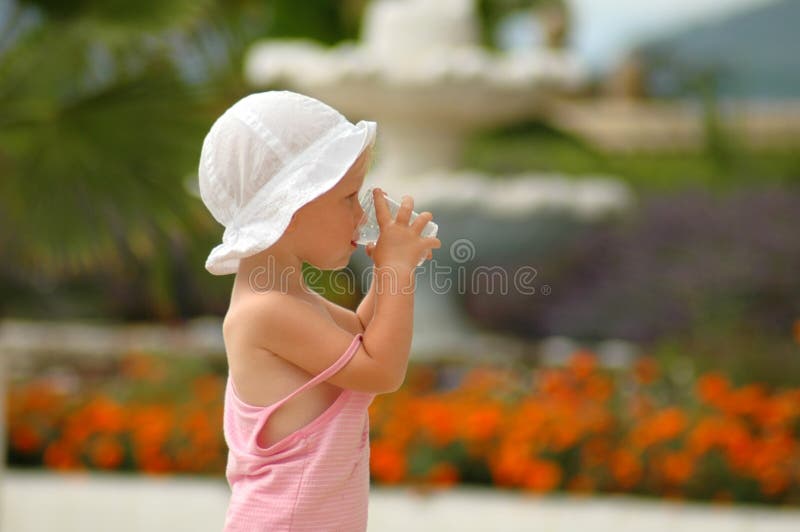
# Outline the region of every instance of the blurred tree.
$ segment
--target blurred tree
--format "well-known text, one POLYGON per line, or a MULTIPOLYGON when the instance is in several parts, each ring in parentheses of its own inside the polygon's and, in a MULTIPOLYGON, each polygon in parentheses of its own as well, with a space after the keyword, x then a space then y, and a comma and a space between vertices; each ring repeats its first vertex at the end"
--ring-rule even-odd
POLYGON ((361 15, 369 0, 322 0, 298 2, 294 0, 273 0, 266 3, 270 17, 270 37, 289 38, 309 38, 331 45, 344 40, 356 38, 359 32, 361 15))
POLYGON ((192 274, 202 283, 212 283, 202 266, 211 244, 219 237, 219 228, 197 199, 186 192, 186 182, 194 182, 201 141, 216 116, 250 90, 242 77, 242 58, 251 41, 269 35, 302 34, 328 42, 356 35, 363 0, 340 2, 317 0, 302 3, 303 10, 290 10, 300 4, 284 1, 143 0, 135 3, 105 0, 58 1, 54 0, 0 0, 0 243, 4 260, 0 262, 0 289, 16 294, 25 285, 42 296, 52 293, 58 283, 88 274, 104 285, 104 303, 127 318, 171 318, 189 313, 207 293, 193 288, 192 274))

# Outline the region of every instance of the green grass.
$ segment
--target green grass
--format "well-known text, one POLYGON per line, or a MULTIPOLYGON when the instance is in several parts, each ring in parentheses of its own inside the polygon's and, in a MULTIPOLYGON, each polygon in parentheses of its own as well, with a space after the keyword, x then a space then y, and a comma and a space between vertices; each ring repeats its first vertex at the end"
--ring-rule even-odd
POLYGON ((737 148, 733 139, 716 137, 709 147, 694 153, 604 153, 565 133, 541 123, 533 122, 474 136, 468 143, 465 151, 464 166, 494 175, 504 175, 528 172, 558 173, 567 176, 603 175, 620 178, 637 191, 669 190, 691 186, 699 186, 722 190, 744 184, 771 183, 800 183, 800 150, 777 150, 756 152, 737 148))

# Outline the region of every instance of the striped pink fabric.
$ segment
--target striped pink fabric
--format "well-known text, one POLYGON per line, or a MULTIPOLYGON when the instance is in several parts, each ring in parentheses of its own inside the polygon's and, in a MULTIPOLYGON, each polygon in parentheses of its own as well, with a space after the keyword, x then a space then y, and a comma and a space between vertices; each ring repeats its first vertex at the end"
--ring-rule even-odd
POLYGON ((257 436, 271 414, 288 400, 325 380, 345 366, 357 350, 363 334, 357 334, 346 351, 334 364, 283 399, 266 407, 247 404, 237 396, 229 374, 226 388, 224 407, 224 436, 229 449, 226 475, 231 491, 224 530, 228 532, 285 531, 364 531, 367 525, 369 482, 369 426, 368 407, 376 395, 345 389, 325 412, 305 426, 266 448, 257 444, 257 436))

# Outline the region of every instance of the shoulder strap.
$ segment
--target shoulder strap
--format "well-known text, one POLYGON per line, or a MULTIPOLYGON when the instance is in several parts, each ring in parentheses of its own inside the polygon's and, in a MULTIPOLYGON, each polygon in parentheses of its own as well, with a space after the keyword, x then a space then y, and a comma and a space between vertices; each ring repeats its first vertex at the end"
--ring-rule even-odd
POLYGON ((357 333, 350 345, 338 360, 322 372, 313 378, 284 398, 269 406, 269 410, 275 410, 288 401, 297 395, 323 381, 327 379, 341 369, 350 361, 357 351, 363 337, 363 333, 357 333))

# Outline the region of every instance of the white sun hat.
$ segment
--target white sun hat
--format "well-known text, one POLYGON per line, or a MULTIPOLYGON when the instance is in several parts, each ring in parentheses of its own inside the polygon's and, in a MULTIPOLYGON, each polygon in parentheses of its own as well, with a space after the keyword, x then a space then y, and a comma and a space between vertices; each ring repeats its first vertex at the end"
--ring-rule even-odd
POLYGON ((203 141, 199 169, 199 189, 202 200, 215 219, 225 227, 221 243, 212 250, 204 265, 211 274, 222 275, 237 273, 240 259, 264 250, 279 240, 297 210, 335 186, 366 148, 374 146, 377 124, 363 119, 354 125, 336 110, 314 98, 288 91, 267 91, 246 96, 227 109, 214 123, 203 141))

